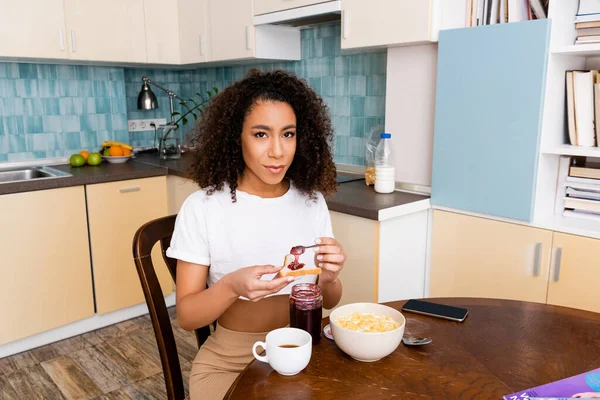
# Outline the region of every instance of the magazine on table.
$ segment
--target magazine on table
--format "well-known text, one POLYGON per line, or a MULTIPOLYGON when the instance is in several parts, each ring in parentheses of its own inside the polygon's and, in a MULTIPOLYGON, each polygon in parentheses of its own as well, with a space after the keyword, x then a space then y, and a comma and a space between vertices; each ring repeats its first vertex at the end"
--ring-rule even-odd
POLYGON ((594 370, 533 388, 513 393, 503 397, 504 400, 532 400, 553 399, 594 398, 600 399, 600 368, 594 370))

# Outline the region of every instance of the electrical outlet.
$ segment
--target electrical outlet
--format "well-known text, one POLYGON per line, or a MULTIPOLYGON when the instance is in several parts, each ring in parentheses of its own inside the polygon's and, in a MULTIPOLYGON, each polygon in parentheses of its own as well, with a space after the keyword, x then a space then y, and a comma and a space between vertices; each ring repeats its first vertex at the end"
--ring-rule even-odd
POLYGON ((155 128, 151 126, 151 123, 154 123, 158 129, 158 125, 165 125, 168 121, 164 118, 156 118, 154 119, 130 120, 128 120, 128 132, 151 131, 155 128))

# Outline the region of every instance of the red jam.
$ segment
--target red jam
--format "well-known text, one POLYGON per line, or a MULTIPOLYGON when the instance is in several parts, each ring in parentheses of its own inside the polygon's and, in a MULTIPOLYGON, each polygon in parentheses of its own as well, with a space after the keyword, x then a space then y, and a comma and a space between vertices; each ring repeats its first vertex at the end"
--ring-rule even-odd
POLYGON ((302 283, 293 286, 290 296, 290 326, 295 328, 302 329, 311 334, 314 345, 320 342, 321 334, 322 310, 322 298, 321 289, 317 284, 307 283, 302 283))
POLYGON ((302 246, 295 246, 290 250, 290 254, 294 255, 298 257, 299 256, 305 252, 305 248, 302 246))
POLYGON ((302 268, 306 265, 304 264, 299 262, 299 256, 305 252, 305 248, 302 246, 295 246, 290 250, 290 254, 294 255, 295 260, 287 266, 291 270, 297 270, 302 268))

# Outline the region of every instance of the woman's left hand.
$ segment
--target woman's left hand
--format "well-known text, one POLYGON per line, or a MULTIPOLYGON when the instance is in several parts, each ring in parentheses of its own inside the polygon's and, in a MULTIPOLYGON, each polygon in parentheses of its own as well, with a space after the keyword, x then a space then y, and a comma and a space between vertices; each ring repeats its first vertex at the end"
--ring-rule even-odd
POLYGON ((319 284, 336 283, 338 275, 344 266, 345 260, 347 258, 342 246, 333 238, 322 237, 315 240, 315 243, 319 244, 319 247, 315 249, 315 265, 322 269, 319 279, 319 284))

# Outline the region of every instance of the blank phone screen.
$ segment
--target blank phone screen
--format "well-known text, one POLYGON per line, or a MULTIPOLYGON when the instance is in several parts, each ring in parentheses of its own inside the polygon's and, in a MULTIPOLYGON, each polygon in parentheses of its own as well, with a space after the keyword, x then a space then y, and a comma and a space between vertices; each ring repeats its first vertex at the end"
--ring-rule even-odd
POLYGON ((464 308, 455 307, 423 301, 417 300, 410 300, 402 307, 404 311, 405 310, 411 310, 419 312, 447 317, 454 319, 460 320, 464 319, 467 314, 468 310, 464 308))

